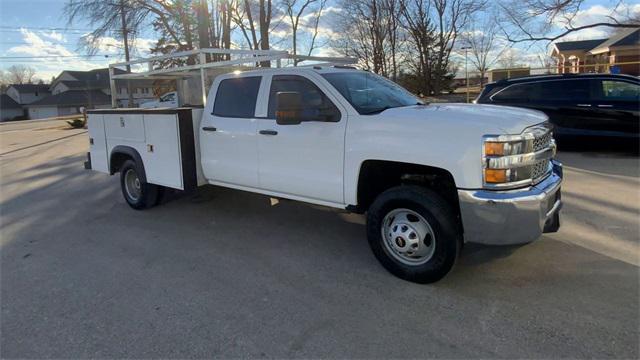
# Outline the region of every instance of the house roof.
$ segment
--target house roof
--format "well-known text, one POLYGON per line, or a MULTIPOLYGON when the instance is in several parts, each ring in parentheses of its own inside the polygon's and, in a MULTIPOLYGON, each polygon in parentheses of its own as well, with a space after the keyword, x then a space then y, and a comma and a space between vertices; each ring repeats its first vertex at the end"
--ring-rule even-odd
POLYGON ((5 109, 22 109, 21 105, 16 102, 9 96, 5 94, 1 94, 0 97, 0 110, 5 109))
POLYGON ((594 48, 607 40, 608 39, 597 39, 593 40, 588 40, 572 41, 558 42, 554 44, 558 51, 588 51, 594 48))
MULTIPOLYGON (((63 84, 71 90, 89 90, 108 89, 110 88, 109 77, 109 68, 104 68, 100 69, 96 69, 88 71, 73 71, 65 70, 57 77, 60 78, 65 73, 77 80, 54 80, 52 87, 60 83, 63 84)), ((153 80, 132 80, 131 85, 135 87, 145 87, 152 86, 153 80)), ((116 68, 114 68, 114 73, 117 75, 126 73, 126 71, 116 68)))
POLYGON ((90 106, 111 104, 111 97, 98 90, 91 90, 87 91, 83 90, 70 90, 55 95, 49 96, 26 106, 56 106, 60 107, 69 106, 90 106))
POLYGON ((591 50, 590 53, 595 54, 604 52, 608 52, 611 47, 620 46, 627 46, 640 45, 640 28, 627 28, 629 29, 624 29, 618 32, 607 40, 598 45, 591 50))
POLYGON ((49 92, 49 85, 45 84, 12 84, 8 86, 14 88, 20 93, 33 93, 37 91, 40 92, 49 92))
MULTIPOLYGON (((65 70, 53 81, 52 86, 56 85, 59 82, 63 82, 67 85, 73 82, 77 83, 72 87, 86 89, 94 88, 98 89, 105 88, 109 88, 109 68, 101 68, 87 71, 77 71, 65 70), (76 79, 74 80, 58 80, 65 73, 76 79)), ((114 71, 115 74, 122 74, 126 71, 115 68, 114 71)))
POLYGON ((104 85, 99 83, 94 82, 86 83, 81 81, 77 81, 63 80, 65 81, 60 81, 55 85, 59 84, 63 84, 70 90, 98 90, 105 87, 99 85, 104 85))

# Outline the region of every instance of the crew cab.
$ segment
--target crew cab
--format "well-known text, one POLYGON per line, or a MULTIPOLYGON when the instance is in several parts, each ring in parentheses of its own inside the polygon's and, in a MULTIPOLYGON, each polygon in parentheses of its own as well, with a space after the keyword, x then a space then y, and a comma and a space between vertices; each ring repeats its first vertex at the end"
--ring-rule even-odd
POLYGON ((502 106, 463 104, 427 104, 398 85, 380 76, 365 71, 331 66, 266 68, 218 75, 211 85, 204 108, 92 110, 88 112, 90 152, 86 167, 109 174, 119 173, 123 197, 132 208, 140 210, 155 206, 164 186, 190 192, 201 185, 216 185, 366 214, 366 234, 374 255, 386 269, 400 278, 419 283, 435 282, 447 274, 454 264, 464 242, 502 245, 530 243, 543 233, 557 231, 560 223, 562 166, 554 160, 555 146, 547 117, 541 112, 502 106))

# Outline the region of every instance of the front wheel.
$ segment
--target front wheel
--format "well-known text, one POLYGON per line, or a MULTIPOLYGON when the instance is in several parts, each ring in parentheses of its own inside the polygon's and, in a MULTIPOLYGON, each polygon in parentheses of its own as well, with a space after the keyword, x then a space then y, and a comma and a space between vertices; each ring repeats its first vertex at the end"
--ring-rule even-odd
POLYGON ((131 160, 127 160, 122 166, 120 170, 120 178, 122 193, 127 203, 133 208, 137 210, 141 210, 156 205, 158 197, 158 186, 151 184, 142 181, 139 175, 140 171, 135 162, 131 160))
POLYGON ((386 269, 400 278, 417 283, 433 283, 444 277, 453 267, 462 243, 462 237, 457 224, 455 213, 447 202, 431 190, 416 186, 399 186, 388 190, 379 195, 370 208, 367 215, 367 233, 370 246, 375 256, 386 269))

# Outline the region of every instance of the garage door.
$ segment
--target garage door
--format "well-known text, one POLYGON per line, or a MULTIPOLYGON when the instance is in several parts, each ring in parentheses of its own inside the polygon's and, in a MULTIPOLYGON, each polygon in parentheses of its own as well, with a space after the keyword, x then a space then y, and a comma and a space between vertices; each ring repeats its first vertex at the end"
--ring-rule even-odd
POLYGON ((52 117, 57 117, 58 115, 58 111, 57 107, 33 107, 29 108, 29 118, 32 119, 40 119, 52 117))

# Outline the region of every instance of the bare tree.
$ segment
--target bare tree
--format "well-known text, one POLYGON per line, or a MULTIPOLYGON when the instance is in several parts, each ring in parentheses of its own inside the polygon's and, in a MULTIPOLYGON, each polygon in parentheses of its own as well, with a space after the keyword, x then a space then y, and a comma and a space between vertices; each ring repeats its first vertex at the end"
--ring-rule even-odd
MULTIPOLYGON (((233 29, 232 22, 233 11, 237 5, 237 0, 210 0, 211 10, 209 36, 212 47, 216 48, 231 49, 231 33, 233 29)), ((225 61, 230 59, 228 54, 224 56, 225 61)))
MULTIPOLYGON (((121 39, 127 37, 131 42, 135 42, 135 36, 146 19, 149 10, 136 6, 138 1, 132 0, 68 0, 63 10, 69 25, 81 19, 95 26, 95 30, 86 35, 81 38, 80 46, 90 54, 95 54, 99 48, 104 37, 113 34, 116 38, 121 39)), ((126 51, 132 50, 126 45, 126 51)))
POLYGON ((431 51, 433 46, 434 40, 435 27, 432 23, 429 15, 431 11, 431 4, 430 0, 401 0, 401 10, 403 25, 409 35, 411 42, 411 47, 416 50, 415 55, 409 59, 409 63, 417 79, 417 90, 424 94, 429 94, 431 91, 432 67, 432 55, 431 51))
POLYGON ((402 40, 400 33, 401 19, 400 21, 401 13, 401 0, 383 0, 383 6, 388 17, 386 23, 390 56, 387 57, 388 62, 387 66, 389 74, 392 80, 396 82, 398 75, 398 55, 400 48, 400 44, 402 40))
POLYGON ((10 84, 29 84, 33 83, 35 74, 35 70, 29 66, 21 65, 13 65, 6 70, 5 81, 10 84))
POLYGON ((400 29, 397 19, 399 12, 398 1, 378 0, 343 0, 339 24, 339 30, 345 36, 335 44, 345 55, 359 58, 362 66, 366 69, 387 76, 391 66, 391 72, 397 71, 397 59, 391 59, 398 56, 398 33, 400 29))
POLYGON ((491 16, 485 16, 485 21, 479 23, 471 21, 467 30, 462 36, 462 40, 470 47, 469 51, 470 55, 469 59, 473 66, 480 74, 480 86, 482 86, 486 73, 498 60, 502 55, 510 46, 500 46, 500 39, 497 37, 499 30, 498 26, 491 16))
POLYGON ((416 48, 419 52, 417 61, 413 62, 420 85, 420 89, 424 94, 439 93, 447 86, 447 82, 452 78, 451 53, 455 46, 459 36, 471 18, 485 3, 481 0, 401 0, 402 6, 403 21, 412 41, 412 46, 416 48))
POLYGON ((309 22, 308 26, 311 30, 311 37, 307 54, 309 56, 311 56, 317 45, 317 41, 319 33, 319 28, 320 20, 322 16, 327 0, 320 0, 320 3, 314 15, 312 20, 309 22))
MULTIPOLYGON (((283 2, 284 10, 289 21, 289 25, 291 28, 292 50, 293 55, 298 55, 298 32, 301 25, 303 26, 308 25, 300 23, 302 19, 304 22, 305 13, 310 12, 313 16, 313 20, 311 24, 313 30, 309 50, 309 55, 313 51, 317 37, 320 18, 326 3, 326 0, 284 0, 283 2), (317 3, 317 7, 312 6, 317 3)), ((294 66, 299 62, 296 58, 294 61, 294 66)))
POLYGON ((503 52, 500 56, 497 61, 501 68, 507 69, 511 69, 516 68, 521 66, 520 59, 517 53, 512 48, 503 52))
MULTIPOLYGON (((273 15, 274 8, 271 0, 258 0, 258 3, 254 0, 244 0, 242 7, 240 4, 233 9, 232 20, 241 30, 246 41, 251 49, 270 50, 270 40, 271 22, 273 15), (256 23, 256 12, 259 14, 256 23)), ((260 63, 262 67, 270 67, 270 61, 265 61, 260 63)))
POLYGON ((581 30, 599 27, 610 28, 635 28, 640 27, 640 13, 636 10, 634 1, 616 0, 608 0, 609 6, 603 5, 610 10, 609 14, 600 20, 583 23, 578 19, 578 15, 586 5, 586 0, 501 0, 500 6, 505 19, 501 24, 504 33, 508 40, 515 43, 529 41, 554 41, 570 34, 581 30))
POLYGON ((443 88, 443 81, 450 70, 449 62, 451 57, 451 53, 456 43, 457 38, 461 31, 468 23, 471 17, 480 9, 484 6, 485 2, 482 0, 432 0, 435 12, 436 34, 436 45, 434 49, 435 60, 435 64, 434 68, 437 73, 433 80, 434 84, 433 88, 435 93, 439 93, 443 88))

